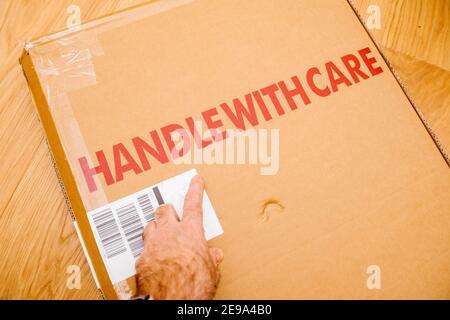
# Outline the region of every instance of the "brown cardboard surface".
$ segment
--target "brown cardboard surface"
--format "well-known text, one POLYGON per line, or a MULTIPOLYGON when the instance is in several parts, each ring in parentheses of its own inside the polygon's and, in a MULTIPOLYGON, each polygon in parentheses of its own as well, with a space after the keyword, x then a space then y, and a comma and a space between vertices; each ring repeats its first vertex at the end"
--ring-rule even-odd
POLYGON ((449 262, 450 230, 450 176, 447 163, 353 11, 346 1, 203 1, 199 0, 120 25, 103 24, 32 47, 23 64, 51 146, 75 215, 104 293, 109 299, 114 297, 85 216, 87 211, 135 192, 194 167, 206 180, 208 193, 226 233, 211 243, 224 249, 225 259, 221 268, 223 275, 217 298, 422 298, 433 292, 448 292, 450 283, 449 262), (301 80, 311 100, 307 106, 297 97, 298 110, 291 110, 287 101, 280 98, 286 113, 269 121, 260 121, 258 128, 280 129, 280 169, 276 176, 261 176, 257 165, 179 165, 151 162, 152 169, 138 174, 126 172, 122 181, 108 186, 101 174, 97 182, 98 190, 90 193, 79 165, 79 157, 88 157, 91 166, 98 165, 95 152, 102 150, 113 167, 112 146, 122 142, 133 155, 132 137, 149 138, 148 133, 172 123, 184 125, 187 117, 201 118, 202 112, 216 107, 226 129, 234 126, 219 106, 224 103, 232 104, 235 97, 245 101, 244 95, 281 81, 292 87, 291 77, 296 75, 301 80), (383 72, 351 85, 338 85, 338 91, 326 97, 315 96, 305 84, 305 74, 312 67, 318 67, 324 73, 326 62, 333 61, 344 73, 341 57, 354 53, 367 47, 383 72), (373 264, 381 266, 383 290, 371 291, 366 288, 366 268, 373 264), (275 198, 285 209, 263 221, 259 217, 261 204, 275 198), (63 55, 75 52, 78 59, 65 59, 63 55))

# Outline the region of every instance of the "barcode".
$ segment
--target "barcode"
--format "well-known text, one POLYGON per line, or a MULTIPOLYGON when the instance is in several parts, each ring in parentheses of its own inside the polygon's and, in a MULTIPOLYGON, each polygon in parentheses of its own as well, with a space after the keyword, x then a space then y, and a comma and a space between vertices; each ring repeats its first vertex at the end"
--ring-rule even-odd
POLYGON ((121 235, 116 221, 114 217, 113 213, 110 208, 108 208, 93 215, 93 221, 99 235, 101 243, 108 259, 112 258, 122 253, 127 251, 121 235))
POLYGON ((148 194, 143 194, 137 197, 138 201, 138 202, 142 211, 147 222, 149 222, 155 219, 155 211, 154 207, 151 202, 150 198, 148 194))
POLYGON ((134 203, 131 203, 127 205, 116 210, 122 228, 133 255, 136 259, 143 251, 144 243, 142 237, 143 230, 144 228, 134 203))

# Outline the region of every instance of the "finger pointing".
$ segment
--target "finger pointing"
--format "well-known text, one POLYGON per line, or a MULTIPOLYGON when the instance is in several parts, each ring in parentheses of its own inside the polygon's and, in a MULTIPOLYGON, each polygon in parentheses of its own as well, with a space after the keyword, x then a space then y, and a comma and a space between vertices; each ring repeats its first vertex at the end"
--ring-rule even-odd
POLYGON ((204 188, 204 181, 201 176, 196 175, 191 181, 189 189, 187 193, 184 201, 183 214, 183 219, 187 219, 198 218, 202 219, 203 212, 202 207, 204 188))

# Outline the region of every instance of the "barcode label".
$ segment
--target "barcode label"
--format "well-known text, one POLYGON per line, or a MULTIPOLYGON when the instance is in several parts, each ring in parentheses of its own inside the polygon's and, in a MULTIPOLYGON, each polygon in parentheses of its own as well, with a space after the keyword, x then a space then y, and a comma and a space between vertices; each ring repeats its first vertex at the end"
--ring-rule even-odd
POLYGON ((126 252, 126 248, 119 230, 118 226, 111 209, 108 208, 99 212, 92 217, 95 227, 97 230, 103 248, 108 259, 110 259, 124 252, 126 252))
POLYGON ((139 257, 143 249, 144 245, 142 235, 144 228, 143 223, 142 223, 137 210, 133 202, 127 205, 118 209, 117 214, 119 218, 121 226, 124 232, 126 239, 134 257, 139 257))
MULTIPOLYGON (((112 284, 116 284, 135 275, 135 263, 144 250, 143 232, 147 223, 155 219, 155 212, 158 207, 165 203, 173 204, 181 219, 184 198, 191 180, 196 174, 195 169, 185 173, 116 201, 88 213, 89 220, 98 247, 112 284)), ((205 236, 208 240, 223 233, 222 229, 206 193, 205 192, 203 204, 205 236)))
POLYGON ((149 222, 155 219, 155 209, 151 202, 149 194, 143 194, 139 196, 138 197, 138 202, 142 211, 143 211, 145 218, 146 222, 149 222))

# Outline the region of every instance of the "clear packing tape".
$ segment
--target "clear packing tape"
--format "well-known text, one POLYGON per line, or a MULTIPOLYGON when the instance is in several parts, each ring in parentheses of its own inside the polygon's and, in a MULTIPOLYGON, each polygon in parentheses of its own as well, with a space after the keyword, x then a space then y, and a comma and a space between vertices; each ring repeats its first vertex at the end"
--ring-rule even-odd
POLYGON ((82 32, 72 37, 59 39, 45 45, 33 47, 29 51, 39 76, 45 94, 50 107, 53 108, 58 105, 59 99, 63 98, 67 93, 81 89, 85 87, 92 86, 97 84, 94 62, 93 58, 102 55, 103 51, 94 29, 88 32, 82 32))
MULTIPOLYGON (((72 154, 89 154, 82 135, 73 113, 72 107, 68 98, 68 94, 84 88, 97 85, 97 77, 94 59, 104 54, 102 44, 99 38, 102 33, 140 20, 193 2, 193 0, 166 0, 143 5, 72 28, 52 35, 46 36, 26 44, 25 48, 31 57, 50 111, 55 119, 63 118, 69 121, 55 121, 65 151, 70 149, 72 154), (72 141, 79 142, 74 145, 72 141)), ((102 192, 97 192, 95 198, 86 190, 80 190, 87 211, 107 203, 106 198, 102 192)), ((71 166, 76 165, 76 158, 68 160, 71 166)), ((83 181, 83 177, 76 177, 77 181, 83 181)))
POLYGON ((165 0, 142 5, 92 21, 82 25, 34 40, 25 44, 25 48, 32 58, 50 106, 54 106, 53 100, 69 92, 97 84, 93 58, 103 54, 103 48, 98 38, 101 33, 133 23, 140 20, 193 2, 195 0, 165 0))

